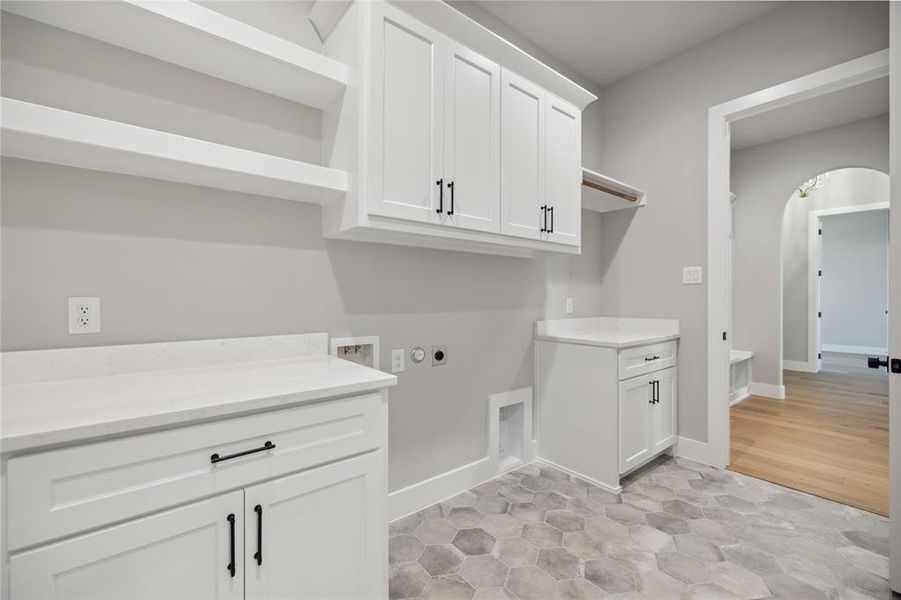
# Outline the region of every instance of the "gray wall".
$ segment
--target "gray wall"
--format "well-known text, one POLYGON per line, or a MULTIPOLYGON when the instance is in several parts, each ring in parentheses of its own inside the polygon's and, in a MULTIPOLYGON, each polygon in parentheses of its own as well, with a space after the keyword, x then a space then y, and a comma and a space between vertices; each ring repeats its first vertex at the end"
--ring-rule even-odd
MULTIPOLYGON (((391 348, 448 344, 448 366, 440 368, 408 364, 390 398, 390 486, 393 491, 487 455, 487 396, 494 393, 532 384, 531 339, 534 319, 563 316, 565 296, 575 297, 575 317, 600 314, 600 216, 583 212, 583 256, 528 260, 402 247, 322 240, 318 206, 5 158, 2 163, 2 350, 14 350, 326 331, 332 335, 380 335, 383 364, 389 364, 391 348), (66 332, 66 297, 81 295, 102 297, 103 334, 70 336, 66 332)), ((272 153, 312 160, 319 156, 321 133, 319 112, 5 14, 2 35, 2 88, 6 95, 272 153)))
POLYGON ((823 235, 822 242, 822 305, 823 309, 822 344, 880 349, 880 353, 885 354, 887 346, 888 241, 888 209, 823 217, 822 222, 823 235))
POLYGON ((678 423, 680 435, 699 440, 707 440, 706 363, 706 287, 681 285, 681 266, 706 264, 706 207, 707 113, 711 105, 888 47, 888 4, 855 2, 792 2, 685 52, 606 87, 602 96, 602 166, 605 173, 649 191, 649 206, 636 212, 624 211, 604 216, 602 227, 602 306, 608 315, 681 318, 683 335, 680 347, 680 404, 678 423))
MULTIPOLYGON (((733 300, 733 348, 754 351, 754 380, 759 383, 782 385, 783 323, 793 352, 785 357, 790 360, 806 360, 806 282, 802 285, 792 273, 807 272, 807 207, 826 208, 850 204, 855 196, 846 190, 854 185, 839 172, 827 186, 811 195, 807 204, 789 203, 789 198, 798 185, 817 174, 849 166, 858 166, 887 171, 888 159, 888 117, 877 117, 738 151, 732 154, 731 188, 739 197, 734 205, 733 300), (786 249, 789 276, 783 317, 782 284, 782 242, 783 218, 791 234, 786 249)), ((852 179, 860 189, 876 184, 867 183, 871 177, 887 177, 879 172, 852 179)))
MULTIPOLYGON (((800 198, 795 191, 786 203, 782 221, 782 295, 783 327, 782 344, 784 360, 807 362, 808 322, 808 217, 810 211, 888 201, 889 176, 879 170, 853 168, 831 171, 824 187, 811 193, 807 198, 800 198)), ((829 141, 823 136, 808 138, 804 149, 776 145, 769 150, 781 168, 768 165, 756 173, 751 169, 740 174, 744 186, 753 186, 757 199, 768 193, 771 204, 764 200, 759 205, 778 208, 779 200, 774 189, 767 193, 765 179, 784 184, 788 176, 801 174, 792 172, 790 166, 808 168, 812 158, 835 164, 835 152, 845 152, 845 136, 850 128, 840 128, 832 133, 833 140, 829 141), (804 159, 792 159, 791 156, 804 156, 804 159), (777 177, 784 172, 786 177, 777 177)), ((770 285, 760 287, 751 279, 746 277, 739 280, 742 312, 734 318, 741 328, 741 339, 745 340, 756 326, 760 304, 770 305, 771 300, 762 297, 763 293, 772 293, 770 285), (749 294, 753 302, 746 300, 749 294)), ((753 251, 763 251, 756 239, 758 233, 753 228, 757 219, 774 218, 775 213, 757 213, 749 202, 741 207, 748 222, 742 228, 742 244, 753 251)), ((871 130, 873 147, 882 157, 872 156, 877 167, 884 168, 887 158, 886 124, 876 122, 871 130)), ((765 356, 775 356, 778 339, 758 337, 759 352, 765 356)), ((859 164, 864 155, 859 153, 848 157, 845 164, 859 164)), ((808 177, 805 173, 794 185, 798 185, 808 177)))

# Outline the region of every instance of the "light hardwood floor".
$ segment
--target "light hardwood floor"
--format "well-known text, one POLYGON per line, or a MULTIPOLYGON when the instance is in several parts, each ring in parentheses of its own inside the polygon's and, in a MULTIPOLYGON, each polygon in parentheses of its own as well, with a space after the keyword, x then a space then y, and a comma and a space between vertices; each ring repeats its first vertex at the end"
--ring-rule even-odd
POLYGON ((888 515, 888 379, 875 374, 822 371, 816 374, 785 371, 786 400, 779 400, 752 396, 731 408, 731 470, 743 473, 884 515, 888 515))

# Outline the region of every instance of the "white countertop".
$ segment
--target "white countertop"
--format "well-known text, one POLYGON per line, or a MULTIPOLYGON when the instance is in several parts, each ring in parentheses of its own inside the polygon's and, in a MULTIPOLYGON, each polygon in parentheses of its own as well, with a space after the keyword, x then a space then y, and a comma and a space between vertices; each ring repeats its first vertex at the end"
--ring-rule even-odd
POLYGON ((536 321, 535 338, 541 340, 616 348, 624 348, 679 339, 679 320, 663 319, 649 319, 601 317, 536 321))
POLYGON ((2 414, 0 418, 0 449, 4 452, 25 450, 53 444, 69 443, 163 426, 185 425, 196 421, 256 411, 343 395, 360 393, 396 385, 397 378, 393 375, 320 353, 311 355, 263 360, 234 362, 72 379, 17 384, 2 387, 2 414))

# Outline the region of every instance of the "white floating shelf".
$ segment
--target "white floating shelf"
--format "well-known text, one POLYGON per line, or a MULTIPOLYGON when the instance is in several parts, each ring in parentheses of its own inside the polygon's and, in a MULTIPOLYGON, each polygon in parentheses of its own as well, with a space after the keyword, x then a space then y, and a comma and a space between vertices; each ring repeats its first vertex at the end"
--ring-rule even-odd
POLYGON ((347 172, 312 164, 81 114, 2 97, 0 101, 0 125, 2 129, 2 155, 12 157, 82 168, 178 182, 258 195, 322 204, 339 197, 347 190, 347 172))
POLYGON ((188 0, 111 0, 91 2, 13 0, 3 3, 3 10, 244 86, 317 108, 324 108, 347 87, 348 67, 331 58, 285 40, 188 0))
POLYGON ((625 183, 587 169, 582 168, 582 208, 598 212, 607 212, 629 208, 637 208, 646 205, 646 192, 625 183))

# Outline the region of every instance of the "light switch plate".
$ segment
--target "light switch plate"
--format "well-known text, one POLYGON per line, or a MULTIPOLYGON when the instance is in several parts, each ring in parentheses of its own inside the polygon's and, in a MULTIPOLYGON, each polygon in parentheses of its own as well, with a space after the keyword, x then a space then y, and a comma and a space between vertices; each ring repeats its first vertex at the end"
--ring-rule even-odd
POLYGON ((703 266, 690 266, 688 267, 683 267, 683 273, 682 282, 683 284, 694 285, 703 283, 703 266))
POLYGON ((565 311, 567 315, 573 314, 574 310, 574 298, 568 296, 565 300, 565 311))

